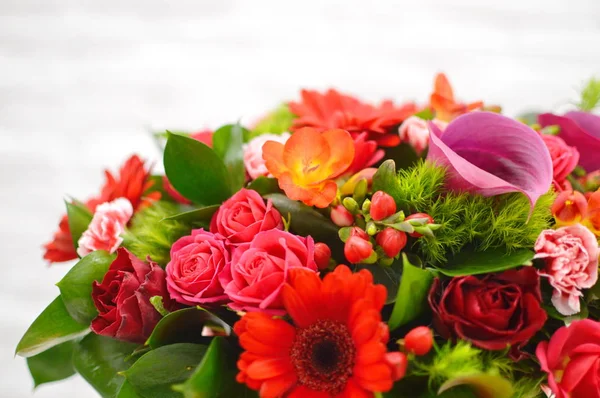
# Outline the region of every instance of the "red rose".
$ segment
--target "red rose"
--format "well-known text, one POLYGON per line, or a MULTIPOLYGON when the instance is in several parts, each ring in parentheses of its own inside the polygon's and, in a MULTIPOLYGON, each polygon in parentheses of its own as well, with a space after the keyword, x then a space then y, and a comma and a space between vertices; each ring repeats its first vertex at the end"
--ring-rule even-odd
POLYGON ((577 165, 579 160, 579 153, 576 147, 568 146, 563 139, 557 136, 543 134, 542 138, 550 153, 553 166, 553 179, 555 187, 559 190, 564 189, 564 183, 567 177, 577 165))
POLYGON ((123 248, 117 250, 117 256, 110 266, 101 284, 93 282, 92 298, 99 314, 91 323, 91 329, 97 334, 136 343, 144 343, 150 335, 161 316, 148 300, 154 296, 161 296, 167 308, 171 307, 166 285, 164 270, 153 262, 145 263, 123 248))
POLYGON ((498 274, 490 274, 480 278, 473 276, 455 277, 444 287, 439 278, 435 280, 430 292, 429 301, 434 313, 434 325, 439 333, 446 338, 453 336, 472 342, 476 346, 490 350, 503 350, 509 345, 517 347, 512 353, 518 356, 518 349, 526 343, 545 323, 547 316, 541 305, 540 281, 535 269, 531 267, 525 267, 520 270, 511 270, 498 274))
POLYGON ((266 204, 260 195, 254 190, 242 189, 226 201, 222 205, 212 218, 210 228, 211 233, 218 233, 227 238, 228 242, 234 245, 250 242, 260 232, 275 229, 282 229, 283 225, 281 215, 273 206, 270 200, 266 204))
POLYGON ((303 267, 316 272, 317 268, 314 258, 314 243, 311 237, 300 237, 284 231, 272 230, 259 233, 252 242, 239 245, 232 254, 232 261, 221 274, 220 280, 231 302, 228 306, 234 310, 245 311, 258 311, 281 316, 285 313, 280 293, 288 277, 289 268, 303 267))
POLYGON ((229 261, 229 254, 222 237, 201 229, 191 231, 191 235, 182 237, 173 244, 170 253, 171 260, 166 267, 166 273, 167 287, 171 298, 180 303, 193 306, 208 303, 221 302, 227 299, 220 284, 218 277, 229 261))
POLYGON ((600 398, 600 323, 589 319, 575 321, 568 326, 562 327, 556 331, 549 341, 543 341, 537 346, 536 355, 539 359, 542 370, 548 373, 548 385, 557 398, 600 398))

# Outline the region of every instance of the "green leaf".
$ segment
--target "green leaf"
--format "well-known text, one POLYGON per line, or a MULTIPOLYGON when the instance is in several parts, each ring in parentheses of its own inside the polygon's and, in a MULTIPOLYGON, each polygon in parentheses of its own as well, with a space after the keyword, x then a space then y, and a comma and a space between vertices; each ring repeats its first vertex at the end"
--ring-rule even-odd
POLYGON ((446 390, 436 397, 443 398, 479 398, 470 386, 460 385, 446 390))
POLYGON ((131 355, 138 345, 94 334, 90 334, 81 341, 75 348, 73 355, 73 364, 78 373, 104 398, 112 398, 116 397, 124 381, 124 377, 118 374, 130 367, 133 361, 131 355))
POLYGON ((433 281, 433 275, 427 270, 422 269, 415 266, 410 263, 405 253, 402 254, 403 262, 403 269, 402 276, 395 303, 388 323, 391 331, 400 326, 404 325, 418 317, 427 307, 427 298, 429 290, 433 281))
POLYGON ((144 398, 139 395, 127 380, 125 380, 122 384, 122 385, 116 397, 117 398, 144 398))
POLYGON ((161 319, 154 329, 148 340, 148 345, 154 349, 159 347, 176 343, 207 343, 211 338, 200 335, 205 324, 222 329, 228 336, 231 332, 231 327, 217 316, 206 310, 195 307, 192 308, 187 308, 172 312, 161 319))
POLYGON ((82 324, 89 325, 92 320, 96 317, 98 313, 92 299, 92 285, 94 281, 102 281, 103 278, 116 256, 104 251, 94 251, 83 258, 69 271, 57 285, 60 290, 62 299, 71 317, 82 324))
POLYGON ((589 112, 596 108, 596 107, 600 105, 600 79, 591 78, 587 84, 584 88, 581 93, 581 97, 580 101, 578 105, 579 109, 583 111, 589 112))
POLYGON ((243 187, 245 180, 245 168, 243 160, 243 148, 244 136, 250 135, 249 131, 238 124, 228 125, 219 128, 213 135, 213 149, 216 154, 220 156, 228 170, 230 179, 231 189, 233 193, 243 187))
POLYGON ((534 256, 534 252, 528 249, 520 249, 507 254, 504 248, 488 249, 482 252, 475 252, 467 250, 462 251, 450 258, 444 267, 436 268, 442 274, 453 277, 459 276, 483 274, 503 271, 521 266, 530 263, 534 256))
POLYGON ((42 384, 62 380, 72 376, 75 372, 72 362, 73 346, 73 342, 69 341, 55 346, 37 355, 27 358, 27 364, 31 375, 34 381, 34 386, 36 387, 42 384))
POLYGON ((263 177, 265 176, 260 176, 254 180, 248 185, 248 189, 251 189, 256 191, 262 196, 269 194, 276 193, 280 193, 281 191, 279 187, 277 179, 273 178, 263 177))
POLYGON ((196 367, 200 362, 206 350, 206 346, 195 344, 181 343, 160 347, 145 354, 133 365, 123 373, 128 381, 138 394, 145 398, 181 398, 180 394, 172 389, 172 385, 182 383, 192 375, 196 367))
POLYGON ((169 133, 164 153, 164 165, 166 174, 170 182, 177 191, 190 200, 206 205, 211 205, 220 203, 229 197, 232 193, 229 183, 229 172, 220 157, 210 148, 204 144, 191 138, 169 133))
POLYGON ((280 134, 289 131, 293 121, 296 117, 289 109, 288 105, 284 103, 267 115, 255 125, 251 133, 251 139, 259 135, 267 133, 276 134, 280 134))
POLYGON ((518 120, 525 124, 530 125, 536 124, 538 119, 538 117, 541 112, 533 111, 529 111, 531 112, 527 112, 519 114, 516 118, 518 120))
POLYGON ((237 355, 232 351, 231 347, 223 337, 215 337, 208 348, 202 360, 194 372, 186 382, 175 387, 183 394, 185 398, 234 397, 239 398, 252 396, 256 397, 257 393, 248 389, 245 385, 237 383, 235 379, 237 371, 236 361, 237 355))
POLYGON ((396 300, 401 275, 401 271, 397 265, 400 262, 395 262, 390 266, 383 266, 376 264, 361 264, 357 266, 357 269, 367 269, 373 275, 374 283, 384 285, 387 290, 387 295, 386 304, 394 303, 396 300))
POLYGON ((423 120, 432 120, 434 119, 434 115, 431 109, 429 108, 425 108, 425 109, 415 114, 414 116, 418 117, 423 120))
POLYGON ((93 217, 93 215, 85 205, 76 201, 71 202, 65 202, 67 210, 68 223, 75 249, 77 249, 79 240, 81 236, 87 229, 93 217))
POLYGON ((206 223, 210 223, 211 218, 216 212, 219 209, 220 205, 212 205, 208 206, 181 213, 170 216, 163 219, 160 221, 170 220, 174 220, 189 224, 206 223))
POLYGON ((462 376, 451 379, 442 384, 437 394, 441 394, 457 386, 465 385, 470 386, 477 398, 513 398, 514 390, 510 382, 500 376, 488 374, 474 374, 476 375, 462 376))
POLYGON ((70 316, 63 302, 62 298, 58 296, 36 319, 25 333, 17 346, 16 354, 25 357, 29 357, 34 356, 64 342, 83 336, 89 332, 89 328, 77 322, 70 316))
POLYGON ((415 165, 420 158, 426 156, 426 150, 419 156, 411 145, 405 142, 404 142, 399 145, 394 147, 390 147, 385 149, 385 154, 384 158, 395 161, 395 165, 398 170, 402 169, 406 169, 415 165))
MULTIPOLYGON (((401 197, 400 192, 400 181, 399 181, 394 160, 388 159, 381 164, 373 177, 373 192, 379 191, 383 191, 389 194, 394 198, 401 197)), ((396 205, 400 205, 397 201, 396 205)))

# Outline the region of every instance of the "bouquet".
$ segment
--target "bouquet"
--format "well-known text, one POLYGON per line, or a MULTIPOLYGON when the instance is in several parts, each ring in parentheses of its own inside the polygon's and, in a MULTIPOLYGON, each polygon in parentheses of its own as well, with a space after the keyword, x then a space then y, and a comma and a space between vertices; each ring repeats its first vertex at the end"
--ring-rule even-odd
POLYGON ((26 359, 36 386, 80 374, 104 397, 132 398, 175 397, 455 397, 506 398, 517 397, 600 398, 600 285, 598 277, 600 222, 600 117, 590 112, 600 101, 600 81, 591 80, 575 109, 561 115, 549 113, 529 114, 515 119, 502 115, 499 106, 457 100, 445 75, 439 74, 428 102, 372 105, 337 91, 302 91, 300 99, 284 103, 247 129, 238 123, 195 133, 167 132, 154 135, 164 152, 164 175, 153 174, 147 163, 135 154, 116 173, 106 172, 106 181, 99 193, 86 200, 70 199, 52 241, 46 244, 44 258, 51 263, 77 261, 57 285, 59 293, 27 330, 15 352, 26 359))

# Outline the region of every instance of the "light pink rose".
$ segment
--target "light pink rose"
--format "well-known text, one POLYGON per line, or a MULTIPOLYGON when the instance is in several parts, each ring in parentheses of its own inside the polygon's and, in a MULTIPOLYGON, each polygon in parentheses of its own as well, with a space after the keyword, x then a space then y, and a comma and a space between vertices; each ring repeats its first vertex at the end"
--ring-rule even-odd
MULTIPOLYGON (((419 155, 429 144, 429 129, 426 121, 416 116, 411 116, 403 122, 399 128, 399 133, 401 140, 409 143, 419 155)), ((447 122, 435 119, 431 121, 443 131, 447 127, 447 122)))
POLYGON ((229 253, 225 246, 224 238, 202 229, 197 229, 192 231, 191 235, 180 238, 172 245, 170 253, 170 260, 166 267, 167 288, 172 299, 180 303, 188 305, 222 302, 227 299, 219 280, 219 276, 229 261, 229 253))
POLYGON ((269 173, 265 165, 265 162, 262 156, 262 146, 268 141, 276 141, 284 145, 291 135, 288 133, 283 133, 279 135, 271 134, 263 134, 254 138, 244 145, 243 150, 243 158, 244 164, 249 175, 253 180, 261 176, 269 176, 269 173))
POLYGON ((239 245, 232 254, 232 261, 220 275, 220 281, 231 302, 228 306, 237 311, 257 311, 275 315, 281 315, 285 314, 281 295, 281 291, 288 277, 288 269, 302 267, 317 272, 318 268, 314 260, 314 242, 312 238, 297 236, 285 231, 277 230, 271 230, 257 234, 252 242, 239 245))
POLYGON ((572 315, 580 312, 580 304, 579 297, 583 296, 581 289, 592 287, 598 279, 598 258, 599 254, 598 243, 593 233, 579 223, 554 230, 543 230, 535 244, 536 258, 545 260, 545 266, 543 270, 538 271, 541 276, 547 277, 554 290, 552 302, 558 311, 564 315, 572 315))
POLYGON ((98 206, 90 223, 87 230, 83 233, 78 242, 78 247, 77 251, 78 255, 82 257, 96 250, 104 250, 113 253, 119 247, 124 239, 120 236, 124 231, 126 225, 133 214, 133 208, 129 200, 125 198, 118 198, 110 202, 106 202, 98 206))

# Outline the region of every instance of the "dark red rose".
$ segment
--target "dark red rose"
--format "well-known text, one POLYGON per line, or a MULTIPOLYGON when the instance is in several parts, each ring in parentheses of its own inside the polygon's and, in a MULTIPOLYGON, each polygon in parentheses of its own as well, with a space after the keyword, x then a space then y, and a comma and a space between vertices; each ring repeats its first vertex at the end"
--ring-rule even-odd
POLYGON ((92 297, 99 314, 91 323, 91 329, 97 334, 135 343, 144 343, 150 335, 161 316, 150 303, 149 299, 154 296, 162 296, 165 307, 171 308, 169 297, 167 290, 164 270, 153 262, 147 263, 140 260, 123 248, 117 250, 117 257, 110 266, 101 283, 94 282, 93 286, 92 297))
POLYGON ((452 279, 445 286, 439 279, 435 280, 429 295, 429 301, 434 314, 434 327, 444 338, 457 337, 471 342, 476 346, 490 350, 501 350, 510 345, 514 348, 512 356, 519 357, 519 349, 544 325, 547 315, 541 306, 540 280, 534 267, 525 267, 520 270, 511 270, 498 274, 489 274, 481 278, 473 276, 457 277, 452 279))

